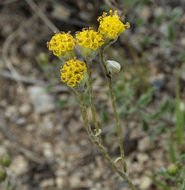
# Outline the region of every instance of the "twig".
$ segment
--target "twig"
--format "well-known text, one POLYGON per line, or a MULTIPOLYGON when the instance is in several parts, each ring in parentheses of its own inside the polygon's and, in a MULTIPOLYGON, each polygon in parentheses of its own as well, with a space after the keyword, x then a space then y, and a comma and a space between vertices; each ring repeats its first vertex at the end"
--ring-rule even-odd
POLYGON ((3 71, 5 70, 1 71, 0 72, 0 77, 2 77, 17 81, 18 81, 29 84, 35 84, 41 86, 45 85, 44 84, 44 82, 39 80, 34 79, 23 76, 18 75, 14 75, 11 73, 7 71, 3 71))
POLYGON ((111 9, 116 10, 118 8, 116 8, 111 0, 104 0, 105 2, 111 9))
POLYGON ((28 21, 24 22, 19 26, 17 30, 16 30, 8 36, 8 37, 5 41, 3 45, 2 56, 4 62, 7 66, 11 73, 11 75, 21 88, 23 89, 23 84, 22 86, 21 81, 20 77, 21 78, 19 74, 14 67, 9 59, 9 49, 12 42, 16 37, 19 33, 20 34, 23 28, 23 27, 28 26, 32 23, 32 19, 31 17, 28 21))
POLYGON ((36 4, 33 0, 25 0, 31 8, 35 13, 36 14, 40 17, 40 18, 48 27, 48 28, 54 32, 59 32, 59 30, 48 18, 44 13, 36 4))
POLYGON ((122 8, 124 7, 119 6, 121 5, 119 4, 114 0, 104 0, 107 5, 113 10, 117 10, 120 15, 122 21, 123 20, 125 19, 125 15, 124 17, 126 11, 122 8))
POLYGON ((17 141, 16 137, 11 134, 8 130, 7 126, 6 126, 4 117, 3 116, 3 111, 0 110, 0 128, 5 136, 9 139, 16 148, 22 153, 30 160, 37 163, 38 164, 42 164, 46 161, 44 160, 39 157, 33 152, 27 149, 17 141))
POLYGON ((0 2, 0 5, 6 5, 12 3, 14 3, 20 0, 5 0, 2 2, 0 2))
POLYGON ((8 57, 8 54, 9 50, 8 52, 11 43, 19 33, 22 29, 22 27, 23 27, 25 23, 24 23, 20 26, 19 27, 19 28, 11 34, 10 34, 6 40, 3 45, 2 56, 3 60, 7 66, 10 71, 12 75, 15 79, 19 85, 21 85, 19 80, 19 76, 20 77, 18 73, 13 66, 10 61, 8 57))

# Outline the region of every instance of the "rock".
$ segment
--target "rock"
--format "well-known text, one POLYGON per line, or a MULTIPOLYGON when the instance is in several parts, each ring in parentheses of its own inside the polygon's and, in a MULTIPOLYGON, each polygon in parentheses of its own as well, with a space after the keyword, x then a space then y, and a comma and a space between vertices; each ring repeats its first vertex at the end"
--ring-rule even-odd
POLYGON ((1 159, 2 155, 7 154, 7 150, 5 149, 6 148, 1 145, 0 148, 0 157, 1 159))
POLYGON ((137 156, 138 161, 141 163, 143 163, 149 160, 149 156, 146 154, 142 153, 138 153, 137 156))
POLYGON ((19 111, 21 114, 26 115, 29 113, 30 113, 31 109, 31 106, 28 104, 24 104, 20 106, 19 111))
POLYGON ((145 176, 143 176, 140 180, 140 186, 139 184, 140 188, 140 189, 144 190, 148 190, 150 186, 152 183, 151 179, 149 177, 145 176))
POLYGON ((28 42, 24 44, 21 48, 21 49, 25 55, 30 56, 30 58, 33 54, 34 56, 35 47, 35 43, 33 42, 28 42))
POLYGON ((69 9, 69 8, 64 6, 61 4, 56 3, 55 5, 54 3, 54 8, 52 14, 52 16, 56 18, 61 20, 65 20, 69 19, 69 18, 71 14, 71 9, 69 9))
POLYGON ((127 183, 126 182, 122 182, 122 183, 118 185, 117 190, 128 190, 129 188, 127 183))
POLYGON ((157 75, 150 77, 150 82, 153 87, 154 87, 158 90, 160 90, 164 89, 165 85, 165 76, 163 74, 159 74, 156 76, 157 75))
POLYGON ((43 146, 43 153, 45 157, 49 160, 53 160, 53 154, 54 156, 53 152, 53 149, 51 144, 49 143, 44 143, 43 146))
POLYGON ((185 37, 181 39, 181 45, 185 47, 185 37))
POLYGON ((145 137, 139 141, 138 144, 138 150, 142 152, 143 151, 145 151, 150 148, 150 141, 149 137, 145 137))
POLYGON ((33 124, 29 124, 26 126, 26 130, 30 132, 35 130, 36 128, 37 127, 33 124))
POLYGON ((16 120, 16 124, 19 125, 24 125, 26 123, 26 119, 21 117, 22 118, 17 118, 16 120))
POLYGON ((152 12, 149 7, 150 6, 143 6, 141 13, 141 15, 140 15, 144 20, 148 20, 150 17, 152 12))
POLYGON ((45 88, 37 86, 31 86, 33 87, 29 87, 28 90, 29 95, 30 99, 33 104, 34 108, 34 111, 37 113, 46 113, 55 109, 55 105, 53 100, 51 96, 48 94, 46 92, 45 88))
POLYGON ((13 159, 9 169, 10 169, 10 173, 12 173, 14 175, 19 176, 25 173, 28 169, 28 164, 27 160, 22 156, 21 155, 17 156, 13 159))
POLYGON ((12 106, 7 106, 5 113, 5 116, 9 118, 16 115, 17 114, 17 110, 16 106, 14 106, 10 105, 12 106))
POLYGON ((180 104, 180 109, 182 112, 185 111, 185 103, 181 101, 180 104))
POLYGON ((65 179, 62 177, 57 177, 56 180, 56 184, 57 188, 63 188, 65 185, 65 179))
POLYGON ((166 36, 167 36, 168 32, 168 27, 167 23, 162 24, 159 28, 159 31, 166 36))
POLYGON ((101 157, 97 157, 96 160, 97 164, 97 168, 93 173, 93 177, 97 179, 98 179, 103 175, 104 171, 104 167, 101 157))
POLYGON ((41 188, 53 187, 55 184, 54 180, 52 179, 46 179, 42 181, 40 185, 41 188))
POLYGON ((182 79, 185 80, 185 61, 184 63, 183 61, 182 66, 179 72, 180 72, 179 77, 180 75, 182 79))
POLYGON ((89 190, 98 190, 98 189, 94 187, 89 190))
POLYGON ((73 174, 70 178, 70 185, 71 187, 75 187, 80 186, 82 182, 79 176, 74 174, 74 176, 73 174))

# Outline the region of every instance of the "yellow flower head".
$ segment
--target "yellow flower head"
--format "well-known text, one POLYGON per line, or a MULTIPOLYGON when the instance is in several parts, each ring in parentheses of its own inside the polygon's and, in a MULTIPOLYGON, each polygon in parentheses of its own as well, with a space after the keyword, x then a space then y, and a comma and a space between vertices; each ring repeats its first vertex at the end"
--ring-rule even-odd
POLYGON ((73 87, 74 87, 83 80, 84 76, 86 72, 86 64, 82 61, 78 60, 75 58, 70 60, 66 62, 65 62, 64 66, 61 69, 61 80, 62 82, 66 82, 68 86, 73 87))
POLYGON ((57 56, 59 56, 64 55, 67 51, 71 51, 75 48, 76 44, 76 42, 72 35, 71 35, 69 31, 68 33, 63 32, 61 33, 55 33, 55 35, 51 38, 50 42, 47 42, 47 45, 50 51, 53 51, 53 54, 57 56))
POLYGON ((77 32, 76 35, 77 42, 79 45, 79 46, 92 49, 92 50, 96 50, 101 46, 104 44, 104 40, 102 34, 99 33, 95 31, 91 28, 87 29, 83 29, 82 32, 77 32))
POLYGON ((111 11, 110 9, 109 14, 108 16, 107 13, 104 12, 102 16, 101 16, 97 19, 99 23, 99 32, 108 37, 108 38, 115 39, 121 32, 125 31, 126 28, 130 28, 130 24, 128 22, 125 24, 122 23, 119 16, 118 17, 117 11, 112 12, 112 9, 111 11))

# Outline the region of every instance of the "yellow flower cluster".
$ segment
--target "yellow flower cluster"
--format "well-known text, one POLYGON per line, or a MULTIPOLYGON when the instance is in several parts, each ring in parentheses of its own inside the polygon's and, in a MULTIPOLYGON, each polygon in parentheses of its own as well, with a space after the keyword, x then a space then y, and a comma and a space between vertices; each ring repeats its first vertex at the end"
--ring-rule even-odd
POLYGON ((66 82, 68 86, 73 87, 74 87, 83 80, 84 76, 86 72, 86 64, 82 61, 78 60, 75 58, 70 60, 66 62, 65 63, 64 65, 61 69, 61 81, 66 82))
POLYGON ((102 46, 104 43, 109 42, 109 39, 115 39, 119 34, 131 26, 129 23, 123 24, 120 19, 116 11, 113 13, 111 9, 108 16, 107 13, 105 13, 97 19, 99 23, 98 31, 93 30, 92 28, 86 29, 82 29, 82 31, 76 33, 76 41, 70 33, 71 32, 65 33, 66 32, 59 33, 55 33, 55 35, 51 38, 50 42, 47 42, 48 49, 53 52, 54 55, 63 57, 63 60, 68 60, 61 69, 61 81, 66 82, 69 87, 74 87, 83 80, 84 76, 86 72, 86 64, 82 61, 73 58, 73 51, 77 43, 81 46, 81 53, 84 58, 89 59, 95 56, 98 48, 102 46))
POLYGON ((55 33, 55 34, 50 41, 50 42, 47 43, 47 45, 50 51, 53 51, 53 54, 57 56, 59 56, 64 55, 67 51, 71 51, 75 48, 76 44, 76 42, 72 35, 71 35, 69 31, 68 33, 63 32, 61 33, 55 33))
POLYGON ((97 19, 99 23, 99 29, 98 29, 100 33, 108 37, 108 38, 115 39, 121 32, 125 31, 126 28, 130 28, 130 24, 128 22, 125 24, 122 23, 117 13, 117 11, 114 12, 114 15, 111 9, 109 12, 110 15, 107 16, 107 13, 102 13, 104 14, 97 19))
POLYGON ((79 45, 79 46, 92 49, 92 50, 96 50, 101 46, 104 44, 104 40, 102 34, 99 33, 95 31, 91 28, 87 29, 83 29, 82 32, 77 32, 76 34, 76 38, 79 45))

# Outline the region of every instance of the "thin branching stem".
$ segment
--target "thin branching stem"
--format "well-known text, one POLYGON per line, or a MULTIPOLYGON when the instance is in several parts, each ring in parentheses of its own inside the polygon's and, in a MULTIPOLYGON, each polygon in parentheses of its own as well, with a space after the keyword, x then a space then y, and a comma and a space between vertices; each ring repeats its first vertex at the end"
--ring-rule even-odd
POLYGON ((116 128, 119 142, 121 158, 122 162, 125 172, 127 171, 127 167, 124 154, 123 144, 121 134, 121 129, 118 115, 117 110, 117 108, 114 94, 112 85, 112 81, 111 76, 110 76, 106 66, 106 64, 104 60, 104 48, 101 48, 100 53, 101 64, 102 64, 104 71, 106 75, 107 80, 109 88, 111 99, 113 110, 115 120, 116 124, 116 128))
POLYGON ((129 178, 127 174, 118 169, 115 164, 111 159, 107 153, 107 152, 102 144, 100 144, 99 140, 97 140, 93 133, 93 132, 90 126, 87 114, 87 111, 86 106, 84 101, 84 97, 83 93, 81 93, 77 92, 78 99, 82 116, 86 129, 91 140, 93 144, 95 144, 100 152, 102 153, 103 157, 107 160, 110 165, 114 170, 117 173, 126 181, 129 186, 131 190, 136 190, 136 189, 132 182, 129 178))

